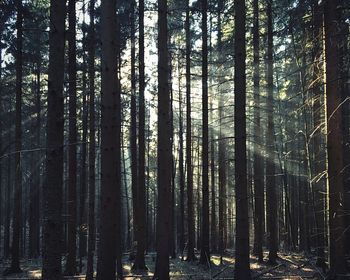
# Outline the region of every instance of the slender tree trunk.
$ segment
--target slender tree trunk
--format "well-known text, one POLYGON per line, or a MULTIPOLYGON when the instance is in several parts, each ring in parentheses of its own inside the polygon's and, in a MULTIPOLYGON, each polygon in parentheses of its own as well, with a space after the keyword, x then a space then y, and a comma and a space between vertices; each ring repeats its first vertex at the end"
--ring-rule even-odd
POLYGON ((17 31, 16 48, 16 106, 15 110, 16 114, 15 119, 15 175, 14 198, 13 221, 12 243, 11 250, 11 266, 7 273, 13 273, 20 272, 20 246, 22 223, 22 173, 21 160, 22 138, 22 72, 23 63, 22 56, 22 44, 23 46, 22 35, 23 29, 22 0, 16 0, 17 15, 16 26, 17 31))
MULTIPOLYGON (((88 114, 87 89, 87 82, 86 75, 88 67, 86 63, 86 34, 85 27, 82 27, 83 39, 82 54, 83 58, 82 67, 82 101, 83 105, 82 120, 82 130, 81 159, 80 181, 79 214, 79 272, 82 272, 83 261, 83 257, 86 256, 87 250, 87 236, 86 232, 87 214, 86 212, 87 208, 87 203, 86 199, 87 191, 87 144, 88 122, 88 114)), ((83 1, 83 5, 82 9, 83 15, 83 26, 87 25, 86 24, 85 19, 85 1, 83 1)))
POLYGON ((254 15, 253 24, 253 36, 254 60, 253 64, 254 70, 253 76, 254 88, 254 137, 255 135, 254 144, 254 208, 254 246, 253 253, 257 256, 259 261, 263 262, 263 244, 264 230, 263 226, 264 214, 264 191, 263 168, 263 163, 260 144, 262 139, 262 135, 260 117, 260 54, 259 17, 259 0, 254 0, 253 5, 253 11, 254 15))
POLYGON ((226 204, 227 199, 226 194, 226 177, 227 179, 226 171, 227 167, 226 162, 226 142, 224 138, 225 134, 223 130, 224 108, 224 94, 221 86, 224 82, 223 73, 222 71, 223 67, 222 44, 222 18, 223 2, 224 1, 220 0, 218 6, 218 57, 220 65, 219 66, 219 80, 218 91, 220 95, 219 98, 219 145, 218 158, 219 188, 219 228, 218 247, 220 255, 220 262, 223 263, 223 256, 226 245, 224 236, 225 234, 225 228, 227 224, 225 217, 227 217, 226 213, 227 209, 226 204))
POLYGON ((178 224, 179 226, 178 230, 179 236, 179 243, 178 247, 182 256, 183 256, 183 252, 185 247, 185 230, 184 226, 185 218, 185 207, 184 203, 185 181, 184 163, 184 159, 183 130, 183 97, 181 89, 181 80, 180 63, 178 60, 179 68, 178 73, 179 81, 178 79, 179 87, 179 175, 180 197, 180 202, 179 200, 180 208, 180 212, 179 216, 180 220, 178 224))
POLYGON ((171 167, 172 165, 171 174, 171 186, 170 219, 171 226, 170 230, 169 243, 169 254, 172 259, 176 258, 175 234, 175 195, 175 187, 176 167, 177 163, 175 159, 175 152, 176 148, 174 144, 174 124, 173 99, 172 76, 172 62, 171 41, 171 35, 169 34, 168 38, 169 54, 168 59, 169 57, 169 77, 170 103, 170 119, 171 127, 170 131, 171 143, 171 167))
MULTIPOLYGON (((139 223, 138 214, 140 214, 138 200, 138 160, 137 137, 137 126, 136 91, 136 70, 135 66, 136 60, 135 31, 135 2, 136 1, 132 0, 131 17, 130 21, 131 21, 131 81, 131 89, 130 112, 130 143, 131 165, 131 188, 132 192, 133 212, 133 238, 137 243, 138 248, 139 232, 139 223)), ((135 254, 132 251, 131 254, 135 254)), ((132 267, 135 269, 137 267, 132 267)))
POLYGON ((139 124, 138 145, 139 149, 138 158, 138 190, 137 195, 139 215, 138 216, 139 219, 138 224, 139 229, 138 242, 136 257, 134 265, 135 268, 143 270, 147 269, 144 256, 145 252, 147 239, 146 236, 147 229, 146 218, 146 201, 145 195, 146 191, 145 176, 145 102, 144 98, 145 86, 145 61, 144 54, 145 50, 144 43, 144 0, 140 0, 139 3, 139 124))
POLYGON ((269 263, 273 264, 276 263, 278 246, 278 237, 277 210, 278 212, 277 193, 275 179, 275 154, 274 121, 273 116, 274 106, 273 93, 274 89, 273 82, 273 34, 272 1, 267 1, 267 34, 268 38, 267 55, 267 106, 268 113, 267 128, 267 151, 268 156, 266 162, 266 197, 267 221, 268 237, 269 259, 269 263))
POLYGON ((201 242, 201 246, 200 263, 202 264, 209 265, 210 259, 209 232, 209 177, 208 173, 209 169, 209 160, 208 156, 209 152, 208 133, 208 39, 207 16, 207 7, 208 5, 207 0, 201 0, 202 10, 202 115, 202 183, 202 211, 201 242))
MULTIPOLYGON (((120 147, 121 117, 120 88, 118 78, 117 63, 118 59, 119 45, 117 34, 116 0, 103 0, 101 3, 101 30, 102 52, 102 88, 101 103, 102 107, 101 132, 101 189, 100 232, 99 255, 97 271, 97 280, 114 279, 116 271, 116 262, 120 253, 120 191, 121 185, 120 168, 120 147)), ((119 270, 118 272, 118 279, 123 278, 119 270)), ((121 265, 118 261, 118 270, 121 265)))
POLYGON ((96 126, 95 107, 95 38, 95 0, 90 0, 89 7, 90 22, 88 38, 88 64, 89 86, 89 132, 90 130, 89 139, 89 179, 88 218, 88 250, 87 257, 86 280, 93 280, 94 268, 95 242, 96 233, 95 224, 95 185, 96 175, 95 171, 96 149, 96 131, 95 124, 96 126))
MULTIPOLYGON (((3 206, 3 167, 2 160, 0 160, 0 211, 0 240, 2 240, 2 233, 1 229, 3 225, 3 209, 5 209, 3 206)), ((3 92, 2 83, 2 46, 0 46, 0 112, 4 112, 2 97, 3 92)), ((2 116, 0 116, 0 151, 2 151, 3 143, 3 127, 2 116)), ((0 30, 0 43, 2 39, 2 30, 0 30)), ((0 152, 1 157, 2 156, 2 152, 0 152)))
MULTIPOLYGON (((4 256, 7 260, 8 259, 10 255, 10 230, 11 208, 11 198, 12 174, 12 170, 11 149, 11 145, 9 149, 9 154, 7 158, 7 178, 6 199, 6 212, 4 226, 4 256)), ((11 133, 11 123, 8 127, 8 144, 10 144, 12 140, 11 133)), ((10 104, 9 109, 10 107, 11 109, 12 105, 11 98, 10 100, 10 104)))
POLYGON ((195 239, 194 215, 193 194, 193 179, 192 156, 192 141, 191 136, 192 132, 191 117, 191 45, 190 22, 190 15, 189 0, 186 0, 186 19, 185 23, 186 41, 186 127, 186 155, 187 177, 187 228, 188 232, 187 253, 187 261, 194 261, 196 258, 194 253, 195 239))
POLYGON ((251 279, 250 271, 249 248, 249 229, 248 206, 248 193, 247 170, 247 158, 246 135, 246 66, 245 62, 246 56, 246 31, 245 27, 246 21, 246 7, 245 0, 235 0, 235 51, 235 71, 234 75, 235 91, 235 108, 234 113, 235 121, 234 125, 235 129, 235 188, 236 210, 236 250, 235 255, 236 259, 235 264, 235 279, 251 279))
POLYGON ((154 279, 158 279, 165 280, 169 279, 169 247, 170 223, 171 169, 171 138, 170 99, 170 94, 168 82, 169 72, 168 48, 167 43, 168 39, 167 0, 160 0, 158 3, 158 56, 159 60, 158 69, 158 141, 158 192, 157 215, 156 249, 157 255, 154 279))
POLYGON ((65 1, 51 1, 50 9, 49 58, 48 90, 47 137, 47 178, 43 190, 43 263, 42 278, 45 280, 61 280, 61 274, 62 234, 62 205, 63 165, 63 143, 64 121, 63 117, 64 107, 63 90, 64 68, 64 46, 65 42, 64 38, 65 28, 65 1))
POLYGON ((77 215, 76 211, 77 199, 77 191, 76 187, 77 183, 77 127, 76 120, 77 116, 76 107, 76 35, 76 10, 75 6, 76 2, 75 0, 69 0, 68 9, 68 19, 69 23, 68 40, 68 58, 69 62, 68 64, 69 86, 69 137, 68 141, 69 145, 68 150, 68 181, 67 222, 67 259, 66 263, 65 274, 70 275, 74 275, 76 271, 76 219, 77 215))
MULTIPOLYGON (((211 221, 210 230, 211 234, 210 235, 210 240, 211 252, 216 252, 217 250, 217 223, 216 214, 217 216, 216 209, 216 190, 215 169, 215 133, 213 128, 211 128, 211 146, 210 150, 211 160, 210 158, 211 170, 211 218, 210 223, 211 221)), ((212 111, 213 113, 212 101, 210 104, 211 117, 210 118, 211 122, 213 122, 213 116, 212 111)))
MULTIPOLYGON (((33 169, 30 183, 29 206, 29 258, 35 258, 39 257, 40 251, 40 246, 39 242, 40 234, 40 223, 39 219, 40 213, 40 194, 39 190, 40 186, 40 176, 41 160, 40 153, 38 150, 35 155, 31 154, 31 165, 33 169)), ((40 67, 41 61, 40 54, 39 50, 37 54, 36 71, 36 82, 34 90, 34 93, 36 97, 35 101, 36 115, 36 122, 33 126, 33 132, 35 132, 36 141, 34 143, 36 144, 36 148, 40 148, 41 122, 41 109, 40 74, 40 67)))
MULTIPOLYGON (((341 80, 342 102, 342 122, 343 144, 343 164, 344 168, 343 173, 344 195, 344 212, 346 213, 344 219, 344 229, 350 229, 350 130, 349 132, 350 124, 350 87, 348 81, 350 73, 349 46, 349 38, 348 34, 350 29, 348 25, 343 18, 341 22, 340 37, 340 53, 341 63, 340 70, 341 80)), ((349 230, 346 230, 345 237, 345 254, 349 261, 350 253, 350 234, 349 230)), ((349 273, 349 266, 348 271, 349 273)))
POLYGON ((327 133, 327 144, 328 160, 327 164, 328 178, 328 196, 329 230, 329 246, 330 276, 335 278, 346 272, 345 252, 344 247, 345 243, 344 226, 344 200, 343 166, 342 135, 342 117, 339 108, 341 104, 341 89, 340 68, 339 45, 339 7, 340 2, 337 0, 326 0, 324 6, 325 46, 326 76, 326 111, 327 133))

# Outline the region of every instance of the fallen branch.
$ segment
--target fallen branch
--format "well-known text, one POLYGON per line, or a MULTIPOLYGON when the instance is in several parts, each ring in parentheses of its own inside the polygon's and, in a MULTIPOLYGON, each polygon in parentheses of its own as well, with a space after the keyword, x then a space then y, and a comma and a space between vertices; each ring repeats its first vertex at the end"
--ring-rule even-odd
POLYGON ((213 280, 215 278, 224 272, 231 267, 229 266, 224 267, 222 270, 221 270, 212 276, 213 280))
POLYGON ((296 265, 298 269, 305 267, 306 265, 310 263, 309 260, 308 260, 301 264, 299 264, 289 259, 285 258, 279 257, 281 260, 285 261, 294 265, 295 267, 296 265))
POLYGON ((280 267, 285 266, 285 264, 279 264, 275 266, 267 269, 263 271, 252 277, 252 279, 256 279, 266 274, 267 273, 271 272, 271 271, 275 270, 280 267))

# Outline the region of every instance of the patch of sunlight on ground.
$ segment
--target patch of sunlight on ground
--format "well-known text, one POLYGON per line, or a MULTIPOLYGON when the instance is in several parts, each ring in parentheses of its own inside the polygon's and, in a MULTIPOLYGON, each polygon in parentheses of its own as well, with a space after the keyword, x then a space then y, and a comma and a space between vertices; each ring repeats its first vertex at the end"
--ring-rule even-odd
POLYGON ((257 269, 261 269, 262 267, 262 265, 258 263, 254 262, 251 262, 250 265, 250 267, 252 270, 257 269))
POLYGON ((311 268, 305 268, 305 267, 301 269, 305 272, 313 272, 315 271, 311 268))
POLYGON ((39 279, 41 278, 41 270, 29 270, 28 272, 28 276, 32 278, 39 279))

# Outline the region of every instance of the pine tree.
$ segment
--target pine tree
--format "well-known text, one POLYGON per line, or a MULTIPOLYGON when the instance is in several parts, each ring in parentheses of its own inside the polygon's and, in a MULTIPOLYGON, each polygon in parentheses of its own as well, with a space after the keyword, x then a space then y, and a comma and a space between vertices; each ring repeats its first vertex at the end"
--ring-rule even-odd
POLYGON ((46 165, 47 175, 46 183, 43 188, 43 258, 42 279, 47 280, 61 280, 62 229, 62 205, 63 165, 63 133, 64 129, 63 108, 64 53, 64 48, 65 42, 64 38, 65 30, 65 3, 62 1, 50 1, 50 8, 49 58, 48 81, 47 145, 46 165))
POLYGON ((246 6, 245 1, 235 0, 235 7, 235 67, 234 77, 235 89, 234 125, 235 129, 235 190, 236 212, 236 231, 235 274, 235 279, 251 279, 249 263, 249 229, 248 206, 248 193, 247 170, 246 125, 246 66, 245 62, 246 56, 246 6))
POLYGON ((201 246, 200 263, 205 265, 209 265, 210 259, 209 234, 209 164, 209 160, 208 156, 209 152, 208 133, 209 129, 208 128, 208 36, 207 19, 208 5, 207 0, 201 0, 202 10, 202 205, 201 228, 201 246))
POLYGON ((169 279, 169 258, 170 214, 171 178, 171 172, 172 168, 171 163, 171 139, 170 98, 170 94, 168 82, 169 68, 168 47, 167 43, 168 39, 167 16, 167 0, 160 0, 158 3, 158 64, 158 165, 158 190, 157 213, 156 244, 157 255, 154 279, 165 280, 169 279))
POLYGON ((77 114, 76 107, 77 103, 76 80, 76 34, 76 0, 69 0, 68 5, 68 20, 69 24, 68 39, 68 59, 69 61, 68 65, 69 83, 69 137, 68 141, 69 145, 68 150, 68 193, 67 210, 68 214, 67 221, 67 259, 65 271, 65 275, 74 275, 76 272, 76 225, 77 189, 77 122, 77 114))
MULTIPOLYGON (((121 249, 120 246, 120 195, 121 179, 120 172, 120 149, 121 115, 120 92, 118 77, 117 63, 119 56, 119 44, 117 36, 117 32, 116 0, 103 0, 101 3, 101 34, 102 50, 101 93, 101 185, 100 236, 99 251, 97 267, 97 279, 101 280, 108 279, 114 279, 116 272, 116 261, 121 249)), ((118 272, 118 278, 123 278, 119 270, 118 272)), ((118 263, 118 270, 122 264, 118 263)))
POLYGON ((23 44, 23 11, 22 0, 16 0, 17 17, 16 22, 17 37, 16 40, 16 101, 15 130, 15 175, 14 198, 13 221, 12 243, 11 250, 11 268, 4 274, 11 273, 21 272, 20 263, 20 244, 22 224, 22 164, 21 160, 22 140, 22 94, 23 72, 23 56, 22 52, 23 44))
POLYGON ((344 245, 345 245, 344 224, 344 204, 343 200, 344 196, 343 174, 342 133, 342 120, 341 111, 339 107, 341 103, 341 89, 340 68, 339 43, 338 35, 340 22, 340 17, 338 8, 339 4, 339 0, 326 0, 324 4, 325 48, 326 84, 326 109, 327 131, 327 146, 328 160, 327 164, 328 178, 329 235, 329 243, 330 279, 335 279, 346 273, 346 267, 344 245))

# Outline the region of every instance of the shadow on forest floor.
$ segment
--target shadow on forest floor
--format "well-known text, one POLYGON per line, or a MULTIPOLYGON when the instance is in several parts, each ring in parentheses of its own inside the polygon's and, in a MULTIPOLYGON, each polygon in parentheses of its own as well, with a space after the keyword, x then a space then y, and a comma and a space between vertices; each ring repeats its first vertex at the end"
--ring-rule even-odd
MULTIPOLYGON (((271 266, 266 263, 259 263, 255 257, 251 256, 251 270, 253 279, 324 279, 321 271, 314 266, 314 260, 301 255, 292 253, 294 254, 279 254, 280 258, 276 266, 271 266)), ((183 280, 187 279, 198 280, 214 279, 218 280, 223 279, 233 279, 234 273, 234 257, 232 257, 232 252, 228 251, 223 258, 223 263, 220 265, 220 256, 215 254, 211 255, 211 262, 210 267, 199 265, 198 262, 190 262, 184 261, 179 257, 175 259, 170 259, 170 273, 171 279, 183 280)), ((149 270, 143 273, 131 271, 132 263, 128 259, 126 254, 123 260, 124 274, 124 279, 131 280, 141 280, 152 279, 155 262, 155 253, 150 253, 146 255, 146 264, 149 270)), ((26 260, 21 263, 23 271, 21 274, 16 274, 6 277, 0 277, 0 279, 14 280, 17 279, 40 279, 41 275, 40 264, 40 260, 26 260)), ((78 275, 74 277, 65 277, 65 279, 85 279, 84 275, 78 275)), ((2 262, 0 268, 3 272, 8 266, 9 262, 2 262)))

